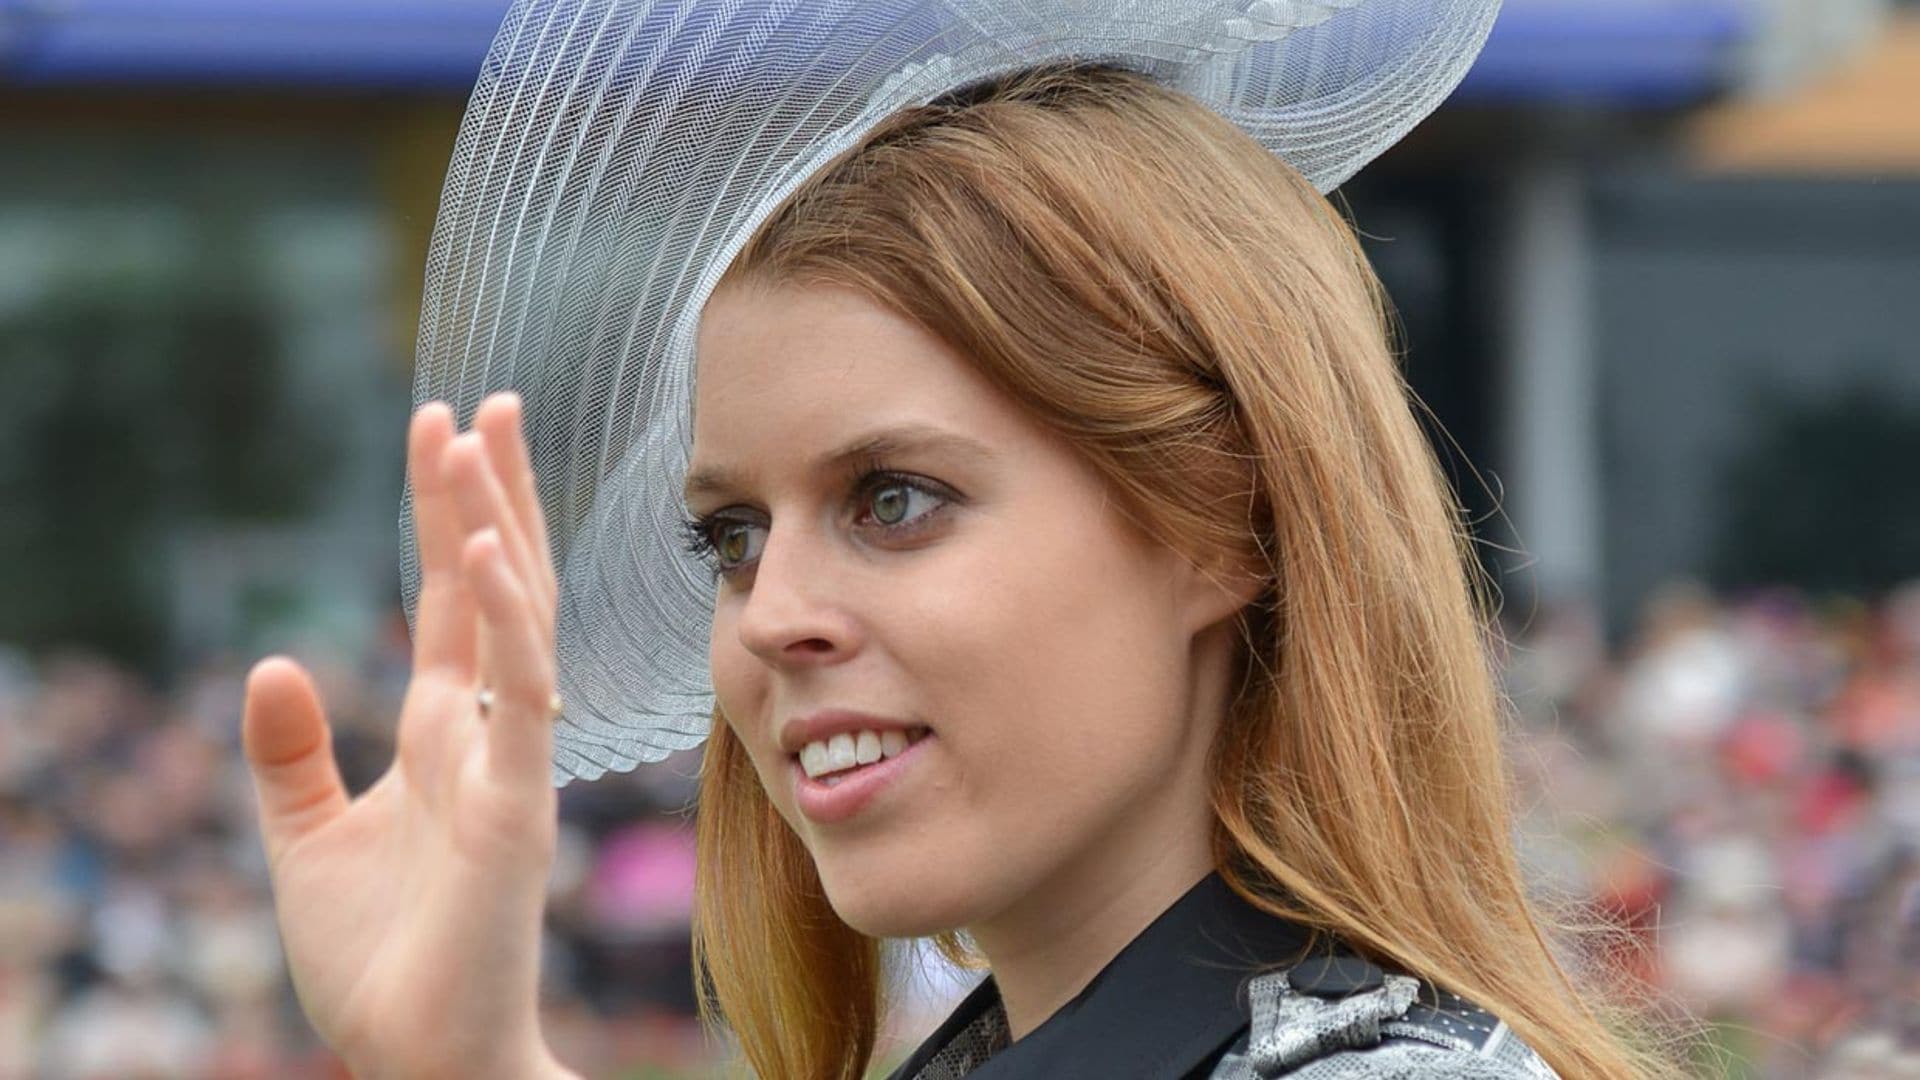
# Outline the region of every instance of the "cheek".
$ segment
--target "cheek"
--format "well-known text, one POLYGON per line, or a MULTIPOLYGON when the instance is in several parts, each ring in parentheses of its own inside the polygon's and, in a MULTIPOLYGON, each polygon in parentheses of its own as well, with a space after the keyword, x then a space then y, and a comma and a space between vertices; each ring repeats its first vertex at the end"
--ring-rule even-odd
POLYGON ((907 624, 919 628, 927 668, 943 671, 943 698, 953 705, 969 758, 990 764, 995 788, 1045 775, 1038 790, 1051 792, 1064 783, 1096 785, 1151 770, 1153 758, 1178 740, 1186 657, 1177 639, 1170 585, 1151 563, 1120 544, 1087 543, 1083 530, 1059 544, 1023 544, 1018 558, 981 556, 979 565, 960 577, 968 585, 946 592, 944 605, 907 624))
POLYGON ((716 704, 751 753, 758 768, 765 769, 764 752, 756 725, 764 723, 768 684, 766 667, 738 643, 731 617, 724 603, 716 608, 709 648, 709 666, 716 704))
POLYGON ((798 828, 798 813, 792 802, 790 785, 787 776, 788 758, 766 738, 760 725, 766 724, 769 684, 766 667, 737 642, 730 620, 717 610, 709 652, 709 662, 716 703, 751 760, 759 780, 778 813, 791 825, 798 828))
POLYGON ((732 619, 723 601, 714 612, 708 651, 709 669, 716 700, 723 714, 733 719, 743 719, 749 714, 744 707, 752 691, 753 674, 747 662, 750 658, 738 645, 732 619))

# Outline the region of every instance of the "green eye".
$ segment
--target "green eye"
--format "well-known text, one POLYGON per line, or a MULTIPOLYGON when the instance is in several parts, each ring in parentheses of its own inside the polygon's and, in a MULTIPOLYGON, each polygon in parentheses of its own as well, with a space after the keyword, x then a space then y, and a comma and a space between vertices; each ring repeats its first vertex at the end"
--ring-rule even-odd
POLYGON ((885 525, 895 525, 905 520, 909 509, 911 489, 905 485, 895 484, 878 490, 870 503, 876 520, 885 525))
POLYGON ((944 489, 937 489, 929 482, 901 475, 875 472, 869 475, 868 482, 863 485, 864 497, 863 522, 887 530, 897 530, 914 527, 943 508, 953 497, 944 489))
POLYGON ((749 547, 749 532, 750 526, 744 523, 735 522, 726 525, 720 530, 715 549, 723 563, 731 565, 740 563, 748 557, 749 547))

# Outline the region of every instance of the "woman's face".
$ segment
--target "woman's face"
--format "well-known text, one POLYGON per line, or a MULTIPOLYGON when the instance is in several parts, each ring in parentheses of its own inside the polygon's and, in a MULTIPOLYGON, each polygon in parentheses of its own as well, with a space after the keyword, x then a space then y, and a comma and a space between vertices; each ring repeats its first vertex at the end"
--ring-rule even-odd
POLYGON ((951 350, 914 324, 849 291, 725 289, 708 304, 699 340, 694 453, 686 501, 721 570, 709 656, 720 711, 747 750, 772 801, 812 854, 831 902, 846 922, 872 935, 901 936, 988 924, 1051 890, 1107 887, 1206 839, 1205 755, 1219 713, 1195 684, 1207 662, 1195 637, 1239 606, 1169 549, 1150 540, 1117 511, 1098 473, 951 350))

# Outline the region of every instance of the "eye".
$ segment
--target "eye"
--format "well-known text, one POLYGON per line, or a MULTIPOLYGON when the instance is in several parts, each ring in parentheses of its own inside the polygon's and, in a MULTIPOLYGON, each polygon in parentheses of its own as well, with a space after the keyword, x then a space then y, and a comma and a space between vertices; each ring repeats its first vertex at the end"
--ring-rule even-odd
POLYGON ((707 563, 717 576, 730 573, 757 557, 765 542, 765 527, 753 521, 715 514, 688 519, 683 522, 685 550, 707 563))
MULTIPOLYGON (((860 512, 855 524, 876 529, 890 538, 904 540, 913 536, 959 496, 937 482, 894 472, 868 471, 855 482, 852 503, 860 512)), ((742 516, 743 508, 732 508, 682 520, 684 550, 705 562, 717 577, 733 576, 759 558, 766 541, 768 523, 742 516)))
POLYGON ((868 489, 865 505, 874 521, 885 527, 901 526, 924 517, 945 503, 945 497, 928 487, 900 476, 881 476, 868 489))
POLYGON ((752 534, 755 527, 751 523, 736 521, 722 521, 715 531, 714 550, 723 565, 738 565, 757 555, 758 546, 753 543, 752 534))

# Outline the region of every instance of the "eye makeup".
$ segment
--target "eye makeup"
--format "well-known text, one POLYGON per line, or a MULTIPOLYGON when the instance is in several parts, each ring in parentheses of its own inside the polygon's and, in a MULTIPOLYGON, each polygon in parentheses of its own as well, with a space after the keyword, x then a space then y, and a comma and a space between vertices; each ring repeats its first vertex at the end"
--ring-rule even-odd
MULTIPOLYGON (((849 460, 846 474, 854 526, 872 531, 888 543, 912 539, 931 526, 951 506, 962 502, 960 494, 949 486, 929 478, 894 469, 876 455, 849 460), (905 515, 892 523, 874 516, 875 496, 895 492, 907 492, 905 515), (918 513, 911 513, 916 495, 934 500, 934 506, 918 513)), ((733 577, 749 567, 757 554, 750 530, 770 528, 765 514, 740 507, 730 507, 683 519, 683 549, 705 563, 716 579, 733 577)))

